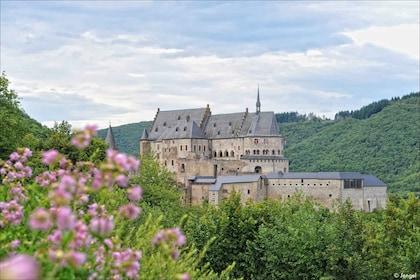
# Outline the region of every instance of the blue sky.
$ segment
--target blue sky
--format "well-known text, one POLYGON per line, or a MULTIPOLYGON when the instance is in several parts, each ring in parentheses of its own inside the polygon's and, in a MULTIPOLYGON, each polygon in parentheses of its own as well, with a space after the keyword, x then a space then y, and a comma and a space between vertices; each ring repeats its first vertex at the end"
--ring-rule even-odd
POLYGON ((354 110, 371 102, 419 91, 419 43, 420 39, 419 22, 420 7, 417 1, 212 1, 1 1, 1 68, 12 82, 11 87, 19 93, 23 109, 32 117, 48 126, 63 120, 69 121, 74 127, 82 127, 87 124, 96 124, 103 128, 111 122, 113 126, 135 122, 153 120, 158 108, 165 110, 204 107, 209 104, 213 114, 242 112, 246 109, 255 110, 256 94, 259 85, 263 111, 311 113, 332 118, 339 110, 354 110))

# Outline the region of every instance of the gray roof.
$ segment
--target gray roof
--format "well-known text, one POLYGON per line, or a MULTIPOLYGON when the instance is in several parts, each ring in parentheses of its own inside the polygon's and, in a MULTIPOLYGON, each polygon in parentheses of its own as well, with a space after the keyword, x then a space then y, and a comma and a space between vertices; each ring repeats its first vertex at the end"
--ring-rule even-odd
MULTIPOLYGON (((176 139, 185 138, 189 138, 189 135, 202 135, 201 133, 197 133, 196 128, 190 124, 193 122, 200 125, 203 121, 207 108, 200 108, 198 109, 177 110, 167 111, 158 111, 152 126, 150 130, 148 139, 151 140, 176 139)), ((199 125, 196 126, 199 128, 199 125)))
POLYGON ((187 178, 188 181, 194 181, 194 183, 198 183, 198 184, 202 183, 203 184, 212 184, 216 182, 216 178, 212 176, 192 176, 187 178))
POLYGON ((254 174, 252 175, 229 176, 221 176, 217 177, 216 182, 210 186, 209 191, 219 191, 221 188, 223 184, 238 183, 256 182, 259 181, 262 176, 258 174, 254 174))
POLYGON ((278 124, 274 112, 261 112, 258 114, 249 112, 225 114, 212 115, 208 106, 207 108, 191 109, 182 110, 162 111, 158 110, 154 122, 146 139, 151 140, 178 139, 196 138, 194 139, 220 139, 236 137, 257 136, 279 136, 278 124))
POLYGON ((106 136, 105 141, 109 146, 110 149, 117 150, 117 148, 114 135, 112 130, 111 125, 109 125, 106 136))
POLYGON ((372 186, 377 186, 386 187, 386 184, 379 179, 375 176, 370 174, 362 174, 364 178, 364 182, 363 185, 367 187, 372 186))
POLYGON ((140 140, 147 140, 149 138, 149 134, 147 130, 148 129, 143 129, 143 132, 141 137, 140 140))
POLYGON ((341 180, 350 179, 363 179, 363 186, 386 186, 386 184, 380 180, 375 176, 370 174, 362 174, 358 172, 294 172, 284 173, 280 172, 278 173, 272 173, 265 175, 269 179, 282 179, 280 178, 287 179, 326 179, 324 180, 333 179, 341 180))

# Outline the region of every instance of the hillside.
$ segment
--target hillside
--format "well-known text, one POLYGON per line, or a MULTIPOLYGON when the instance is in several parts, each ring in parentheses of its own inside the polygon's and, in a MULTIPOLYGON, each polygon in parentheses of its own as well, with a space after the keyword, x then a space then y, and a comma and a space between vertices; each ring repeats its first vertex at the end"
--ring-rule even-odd
MULTIPOLYGON (((409 192, 413 192, 420 197, 420 158, 419 154, 420 116, 419 106, 420 102, 419 93, 390 100, 375 102, 353 112, 347 112, 335 120, 323 120, 317 117, 303 118, 289 118, 287 122, 280 122, 279 126, 281 133, 287 140, 285 155, 290 159, 290 171, 294 172, 303 171, 355 171, 373 174, 389 185, 389 192, 405 195, 409 192)), ((121 151, 135 156, 139 156, 139 139, 144 128, 149 128, 151 121, 142 122, 113 127, 117 145, 121 151)), ((99 130, 99 136, 105 140, 106 130, 99 130)), ((288 116, 287 112, 276 115, 288 116)))
POLYGON ((280 124, 280 131, 287 141, 285 152, 290 161, 290 171, 296 172, 301 171, 356 171, 374 174, 388 185, 390 192, 406 195, 409 191, 420 195, 420 171, 419 142, 420 128, 419 95, 394 101, 379 112, 361 120, 351 117, 333 121, 321 121, 298 123, 286 123, 280 124))
MULTIPOLYGON (((140 144, 139 142, 144 128, 148 129, 151 125, 151 121, 143 121, 138 123, 134 123, 113 127, 112 128, 115 138, 116 144, 119 150, 128 154, 138 157, 140 149, 140 144)), ((98 136, 104 140, 106 136, 107 129, 103 129, 98 131, 98 136)))

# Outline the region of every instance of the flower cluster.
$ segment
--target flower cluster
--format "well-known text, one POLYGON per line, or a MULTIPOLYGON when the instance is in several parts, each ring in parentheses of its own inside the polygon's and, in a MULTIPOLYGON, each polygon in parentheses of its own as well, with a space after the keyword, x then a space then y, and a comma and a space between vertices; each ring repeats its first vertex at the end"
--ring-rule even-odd
POLYGON ((176 228, 164 229, 159 231, 156 235, 152 241, 153 246, 161 246, 170 252, 171 256, 173 260, 177 260, 180 254, 179 250, 177 248, 181 247, 186 243, 186 239, 185 235, 182 234, 180 229, 181 228, 177 227, 176 228))
MULTIPOLYGON (((45 233, 45 238, 37 243, 38 248, 35 253, 35 257, 46 258, 55 265, 52 273, 59 271, 61 267, 69 267, 75 269, 83 267, 87 268, 91 271, 97 271, 101 274, 92 273, 91 279, 109 277, 101 273, 100 264, 110 267, 105 273, 110 273, 113 279, 119 279, 123 278, 135 279, 139 278, 141 252, 127 248, 121 248, 121 244, 106 237, 112 234, 114 227, 114 214, 124 219, 134 219, 138 217, 141 209, 133 203, 141 199, 142 191, 141 186, 130 186, 127 173, 138 169, 140 160, 113 150, 108 150, 105 162, 98 167, 89 162, 81 162, 74 164, 56 150, 50 150, 43 153, 42 162, 51 169, 36 177, 35 181, 42 187, 47 188, 48 193, 47 202, 42 206, 36 207, 29 216, 28 225, 31 230, 41 233, 45 233), (125 188, 127 192, 127 197, 130 203, 121 206, 118 210, 108 213, 105 206, 90 202, 90 195, 104 188, 112 191, 117 187, 125 188), (88 257, 88 252, 95 252, 95 261, 88 257), (109 264, 110 259, 114 261, 109 264)), ((7 189, 6 201, 0 201, 0 227, 21 225, 24 217, 23 211, 24 203, 27 199, 27 193, 22 184, 23 180, 32 176, 32 171, 30 167, 23 165, 32 154, 29 149, 21 149, 11 155, 9 159, 0 170, 0 174, 3 178, 2 183, 7 189)), ((0 263, 2 273, 0 279, 6 279, 25 278, 36 279, 41 272, 35 258, 20 254, 13 254, 0 263), (21 277, 19 272, 29 271, 21 277)), ((92 138, 96 133, 96 126, 87 126, 85 130, 77 132, 72 140, 73 144, 80 148, 84 148, 88 146, 92 138)), ((19 247, 21 240, 14 240, 9 247, 13 249, 19 247)))
POLYGON ((32 176, 32 171, 30 167, 23 165, 29 159, 27 158, 32 156, 32 153, 29 149, 25 148, 12 153, 9 158, 5 163, 3 167, 0 168, 0 175, 3 175, 2 183, 6 188, 7 186, 6 201, 0 201, 0 208, 1 212, 0 217, 0 229, 8 225, 16 226, 21 224, 21 221, 24 216, 22 204, 27 200, 27 192, 22 186, 22 181, 32 176))

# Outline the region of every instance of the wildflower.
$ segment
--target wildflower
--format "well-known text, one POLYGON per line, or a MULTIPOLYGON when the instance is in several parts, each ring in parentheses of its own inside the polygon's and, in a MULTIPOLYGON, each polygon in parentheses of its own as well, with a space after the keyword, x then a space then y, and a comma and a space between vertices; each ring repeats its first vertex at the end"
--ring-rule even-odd
POLYGON ((71 251, 65 254, 64 258, 66 266, 67 264, 74 268, 78 268, 84 264, 86 260, 86 254, 84 253, 73 251, 71 251))
POLYGON ((11 248, 14 249, 20 246, 20 240, 13 240, 11 243, 11 248))
POLYGON ((72 212, 70 208, 71 207, 62 207, 57 209, 56 219, 57 225, 60 230, 73 230, 75 226, 77 221, 76 217, 72 212))
POLYGON ((126 187, 128 185, 129 181, 128 177, 126 175, 120 174, 116 177, 116 179, 115 180, 117 184, 121 187, 126 187))
POLYGON ((44 151, 42 158, 42 162, 47 165, 49 166, 50 165, 58 158, 59 154, 59 152, 55 150, 50 150, 45 152, 44 151))
POLYGON ((51 217, 50 218, 50 213, 43 208, 37 208, 30 216, 29 221, 29 225, 32 230, 41 230, 45 231, 49 230, 52 226, 51 217))
POLYGON ((107 234, 112 231, 114 227, 113 219, 112 215, 111 217, 96 217, 91 220, 90 225, 90 230, 95 233, 97 233, 103 235, 107 234))
POLYGON ((127 190, 128 195, 128 199, 131 201, 137 201, 141 199, 143 191, 141 187, 139 186, 134 186, 127 190))
POLYGON ((75 136, 71 139, 71 143, 75 146, 79 148, 84 148, 88 147, 91 141, 92 137, 96 135, 97 133, 97 126, 95 125, 87 125, 83 131, 76 131, 76 132, 75 136))
POLYGON ((187 273, 182 273, 184 274, 179 274, 178 277, 179 280, 189 280, 190 278, 189 274, 187 273))
POLYGON ((39 265, 36 260, 32 257, 28 255, 22 254, 18 254, 8 258, 0 263, 0 279, 15 279, 26 280, 39 279, 40 271, 39 265))
POLYGON ((132 204, 128 204, 128 205, 121 206, 119 209, 120 214, 125 218, 130 219, 134 219, 138 217, 140 213, 140 208, 132 204))

